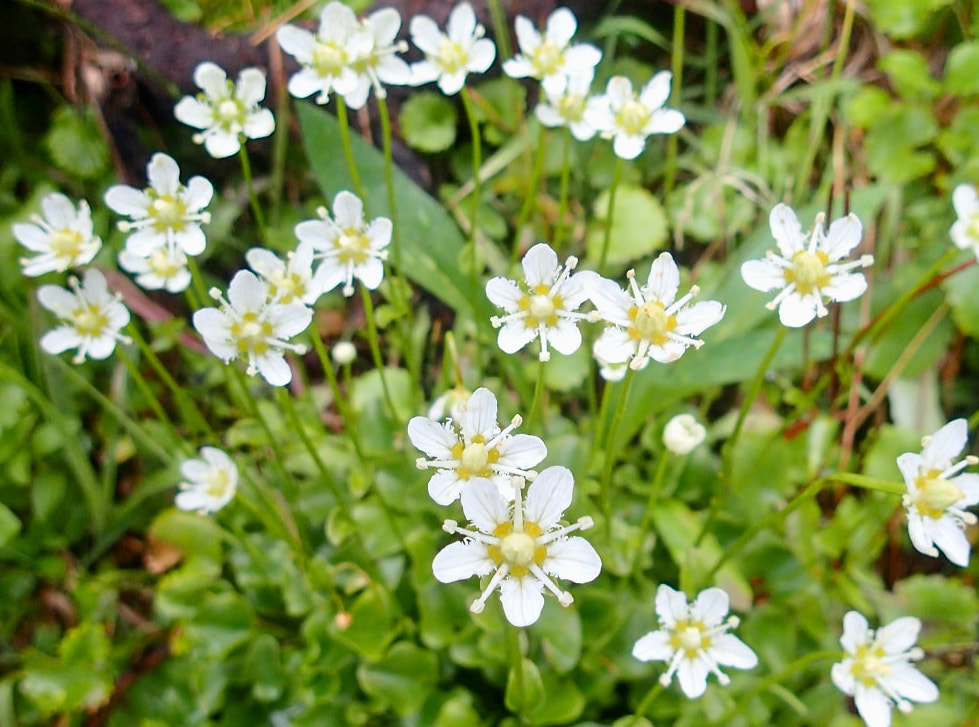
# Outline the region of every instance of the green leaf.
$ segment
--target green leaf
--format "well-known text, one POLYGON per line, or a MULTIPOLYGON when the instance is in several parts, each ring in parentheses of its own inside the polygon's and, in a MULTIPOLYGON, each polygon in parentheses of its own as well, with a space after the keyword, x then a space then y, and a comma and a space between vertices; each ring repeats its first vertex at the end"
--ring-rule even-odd
POLYGON ((45 139, 46 146, 54 164, 67 173, 85 180, 95 179, 108 170, 109 152, 99 131, 93 112, 89 110, 80 111, 68 105, 55 113, 52 126, 45 139))
POLYGON ((899 600, 895 605, 894 616, 915 615, 941 628, 943 642, 968 641, 974 638, 974 631, 979 615, 979 596, 973 587, 959 580, 937 574, 919 575, 909 576, 895 585, 895 592, 899 600))
POLYGON ((535 663, 522 657, 522 679, 518 678, 517 670, 509 668, 504 699, 507 709, 516 714, 524 714, 540 703, 544 696, 544 687, 540 672, 535 663))
POLYGON ((900 95, 905 98, 912 98, 931 99, 938 95, 941 89, 940 83, 932 77, 924 57, 916 51, 907 49, 894 49, 878 61, 878 67, 887 73, 890 78, 892 84, 900 95))
POLYGON ((968 41, 959 44, 951 50, 946 61, 944 82, 946 91, 959 95, 972 95, 979 94, 979 41, 968 41))
POLYGON ((435 654, 414 644, 402 641, 393 645, 376 664, 362 663, 357 671, 358 683, 368 695, 384 703, 403 716, 418 710, 432 692, 438 680, 438 660, 435 654))
POLYGON ((979 338, 979 296, 975 295, 979 287, 979 266, 972 266, 942 281, 942 287, 946 295, 946 300, 951 306, 952 318, 956 326, 964 333, 975 338, 979 338))
POLYGON ((575 608, 549 608, 544 609, 539 620, 531 629, 533 633, 539 635, 544 656, 558 673, 567 673, 576 666, 581 656, 582 646, 582 628, 580 615, 575 608))
POLYGON ((17 534, 21 529, 22 526, 20 521, 14 513, 4 504, 0 502, 0 547, 7 545, 17 534))
MULTIPOLYGON (((941 304, 944 296, 937 290, 932 290, 912 300, 901 313, 890 322, 879 339, 872 345, 865 361, 865 371, 877 380, 881 380, 889 373, 912 339, 941 304)), ((946 354, 954 333, 954 327, 948 319, 944 318, 935 327, 900 372, 903 377, 915 377, 931 367, 938 359, 946 354)))
POLYGON ((431 92, 417 92, 408 98, 402 107, 399 118, 400 128, 407 144, 411 147, 427 153, 437 153, 451 148, 457 137, 458 113, 456 107, 442 95, 431 92))
MULTIPOLYGON (((489 317, 488 304, 482 297, 474 301, 469 280, 459 268, 458 261, 464 242, 461 232, 443 206, 395 167, 393 171, 396 202, 398 214, 394 221, 401 248, 401 256, 405 260, 404 273, 419 285, 457 310, 472 312, 478 308, 489 317)), ((331 114, 308 103, 297 104, 297 113, 308 158, 324 195, 331 199, 339 191, 354 188, 342 148, 338 123, 331 114)), ((353 153, 367 197, 364 204, 370 216, 390 215, 387 203, 383 155, 355 133, 351 133, 353 153)))
POLYGON ((394 623, 396 615, 394 608, 388 596, 376 588, 369 588, 360 594, 349 611, 349 624, 342 628, 334 621, 330 625, 330 631, 334 638, 366 658, 373 661, 380 659, 389 645, 397 636, 394 623))
POLYGON ((584 696, 572 680, 558 678, 553 672, 547 671, 542 675, 543 699, 528 715, 528 721, 535 725, 561 725, 568 724, 578 718, 584 710, 586 701, 584 696))
POLYGON ((150 535, 177 548, 188 558, 197 557, 218 563, 221 559, 223 532, 213 519, 193 513, 184 512, 171 507, 159 514, 150 525, 149 531, 150 535))
MULTIPOLYGON (((667 239, 667 217, 660 202, 644 188, 621 184, 617 190, 607 260, 610 265, 626 264, 662 248, 667 239)), ((588 259, 600 260, 604 244, 606 220, 608 216, 609 194, 607 189, 597 199, 593 208, 593 222, 589 227, 586 240, 588 259)))

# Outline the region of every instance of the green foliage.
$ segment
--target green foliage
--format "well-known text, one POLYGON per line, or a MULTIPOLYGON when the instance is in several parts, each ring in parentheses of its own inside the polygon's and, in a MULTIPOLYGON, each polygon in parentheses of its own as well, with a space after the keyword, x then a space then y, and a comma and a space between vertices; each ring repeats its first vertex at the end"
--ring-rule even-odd
POLYGON ((458 113, 455 106, 442 96, 431 92, 420 92, 409 97, 401 108, 400 119, 401 130, 407 143, 414 148, 427 153, 435 153, 444 151, 452 147, 455 142, 458 122, 458 113))

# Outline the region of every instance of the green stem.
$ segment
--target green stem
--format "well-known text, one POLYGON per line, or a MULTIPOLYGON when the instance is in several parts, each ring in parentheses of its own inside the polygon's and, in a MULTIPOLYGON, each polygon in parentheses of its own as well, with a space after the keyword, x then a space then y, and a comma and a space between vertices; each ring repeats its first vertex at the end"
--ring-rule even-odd
POLYGON ((600 274, 605 272, 613 224, 616 195, 621 175, 622 167, 622 159, 616 155, 611 184, 609 188, 608 208, 606 214, 604 237, 602 249, 599 262, 599 270, 600 274))
POLYGON ((384 171, 389 215, 393 227, 391 245, 392 261, 398 275, 402 275, 402 265, 398 219, 393 170, 392 145, 392 134, 388 107, 384 96, 378 96, 377 101, 382 131, 382 141, 384 160, 384 171))
POLYGON ((508 650, 516 689, 517 716, 522 723, 522 715, 525 705, 523 658, 520 642, 520 628, 507 623, 505 627, 507 631, 508 650))
POLYGON ((194 256, 187 256, 187 260, 188 268, 191 273, 193 286, 186 291, 189 304, 194 311, 206 306, 211 297, 205 284, 199 267, 194 256))
POLYGON ((640 719, 644 718, 646 713, 663 689, 663 686, 658 680, 647 692, 633 714, 633 718, 630 727, 633 727, 638 724, 640 719))
POLYGON ((361 291, 368 331, 368 340, 374 362, 380 377, 385 402, 392 420, 398 422, 398 415, 387 382, 385 374, 385 368, 380 349, 379 338, 376 325, 373 303, 370 291, 361 285, 361 291))
POLYGON ((606 533, 610 538, 612 513, 611 500, 611 482, 612 472, 618 453, 618 435, 621 422, 635 375, 635 371, 630 366, 627 371, 620 387, 621 391, 612 420, 605 443, 605 456, 601 489, 601 495, 604 515, 606 522, 606 533))
POLYGON ((172 446, 177 447, 184 445, 184 441, 156 395, 143 376, 138 367, 122 346, 117 346, 118 354, 138 388, 149 405, 157 419, 165 426, 173 439, 172 446))
POLYGON ((266 226, 264 216, 255 190, 250 160, 248 153, 244 144, 241 144, 239 151, 239 157, 241 164, 243 174, 247 187, 251 209, 259 232, 259 236, 263 244, 267 244, 266 226))
POLYGON ((332 362, 317 331, 311 331, 311 338, 319 360, 328 380, 338 409, 344 422, 345 429, 350 437, 358 458, 361 462, 365 461, 364 455, 358 434, 356 417, 341 391, 332 362))
MULTIPOLYGON (((641 551, 652 517, 652 513, 658 499, 665 476, 666 469, 672 454, 665 450, 660 456, 645 510, 640 525, 639 532, 638 547, 641 551)), ((639 552, 637 552, 635 560, 633 564, 633 572, 635 573, 637 569, 639 560, 639 552)))
POLYGON ((568 195, 570 176, 570 151, 572 144, 572 137, 569 128, 565 127, 563 136, 564 146, 562 152, 562 161, 557 222, 553 237, 553 249, 558 250, 563 240, 566 228, 566 221, 568 201, 568 195))
POLYGON ((535 423, 540 412, 543 396, 545 374, 546 372, 546 364, 542 361, 538 361, 538 368, 532 405, 527 422, 528 427, 532 427, 535 423))
MULTIPOLYGON (((672 78, 672 95, 675 100, 680 99, 682 90, 685 43, 685 6, 679 3, 674 6, 674 23, 671 60, 672 78)), ((664 173, 664 192, 668 193, 673 190, 677 165, 678 143, 678 138, 677 134, 671 134, 667 141, 667 146, 664 173)))
POLYGON ((292 109, 286 84, 276 84, 275 112, 276 130, 273 138, 270 191, 272 199, 272 219, 274 224, 279 221, 284 186, 285 170, 289 145, 292 109))
POLYGON ((545 136, 546 128, 541 124, 538 131, 537 143, 534 152, 534 158, 525 198, 519 214, 515 229, 514 240, 511 251, 511 264, 516 263, 520 250, 520 244, 523 230, 530 218, 535 206, 540 178, 542 172, 544 158, 546 153, 545 136))
POLYGON ((367 202, 366 197, 353 151, 350 135, 348 112, 347 107, 342 97, 338 93, 335 97, 337 106, 337 116, 342 145, 349 169, 354 190, 357 195, 363 202, 366 210, 367 202))
POLYGON ((478 254, 476 245, 477 233, 477 220, 481 194, 481 185, 480 172, 482 164, 481 138, 474 106, 470 96, 469 89, 464 87, 461 94, 470 129, 472 140, 472 155, 473 181, 469 236, 471 260, 471 288, 474 301, 478 300, 480 291, 479 286, 478 254))

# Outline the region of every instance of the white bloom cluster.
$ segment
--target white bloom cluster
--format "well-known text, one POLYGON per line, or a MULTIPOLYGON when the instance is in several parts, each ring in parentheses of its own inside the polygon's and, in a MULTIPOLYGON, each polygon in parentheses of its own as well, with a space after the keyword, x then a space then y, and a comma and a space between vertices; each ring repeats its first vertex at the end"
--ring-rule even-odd
POLYGON ((175 506, 181 510, 198 512, 202 514, 216 512, 229 503, 236 493, 238 480, 238 471, 232 459, 223 451, 215 447, 205 446, 200 449, 201 459, 188 459, 181 464, 180 470, 185 480, 179 483, 179 491, 175 498, 175 506))
POLYGON ((90 209, 86 201, 79 202, 77 209, 71 200, 59 193, 51 193, 41 199, 42 216, 32 215, 30 223, 14 223, 11 230, 18 242, 30 251, 37 254, 33 257, 20 259, 24 275, 35 277, 51 272, 62 272, 91 262, 101 248, 101 239, 93 234, 93 225, 90 209))
POLYGON ((635 159, 643 150, 648 136, 652 134, 675 134, 685 123, 685 117, 680 111, 663 107, 670 95, 672 75, 669 71, 660 71, 636 94, 630 79, 617 75, 609 79, 605 94, 590 99, 584 112, 584 119, 604 137, 613 139, 613 152, 622 159, 635 159))
POLYGON ((315 94, 317 104, 327 104, 331 91, 339 94, 347 105, 356 110, 364 106, 372 87, 380 98, 386 95, 383 84, 404 85, 410 82, 411 72, 408 66, 397 54, 406 50, 406 44, 395 41, 402 23, 399 13, 391 8, 380 9, 360 22, 353 11, 342 2, 335 1, 327 4, 321 11, 318 32, 314 34, 305 29, 287 24, 278 29, 276 38, 283 50, 294 57, 302 67, 288 82, 289 93, 298 98, 305 98, 315 94))
POLYGON ((462 2, 455 6, 449 15, 446 33, 442 33, 435 21, 424 15, 417 15, 412 18, 409 28, 413 44, 424 53, 425 59, 411 65, 411 84, 418 85, 435 82, 445 95, 455 95, 461 90, 469 73, 482 73, 488 70, 496 57, 496 46, 491 40, 484 38, 485 28, 477 22, 474 10, 468 2, 462 2))

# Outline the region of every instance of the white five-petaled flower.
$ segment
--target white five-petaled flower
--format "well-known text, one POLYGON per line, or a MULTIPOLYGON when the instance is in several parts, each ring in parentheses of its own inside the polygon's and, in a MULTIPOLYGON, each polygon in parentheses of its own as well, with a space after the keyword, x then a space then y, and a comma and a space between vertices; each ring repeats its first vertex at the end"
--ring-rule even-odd
POLYGON ((289 383, 292 377, 291 369, 284 357, 284 351, 289 350, 301 355, 305 352, 305 346, 289 343, 288 339, 304 331, 312 320, 312 309, 299 303, 283 304, 272 301, 269 297, 268 286, 251 271, 244 270, 236 273, 229 286, 227 300, 216 288, 210 291, 211 296, 220 303, 220 308, 207 308, 196 311, 193 316, 194 327, 200 333, 211 352, 226 363, 238 358, 246 359, 248 375, 259 373, 272 386, 283 386, 289 383))
POLYGON ((415 462, 419 469, 437 469, 428 484, 429 495, 440 505, 448 505, 476 481, 493 481, 499 495, 507 499, 513 498, 510 481, 514 475, 532 479, 537 475, 531 468, 538 464, 546 457, 547 451, 543 441, 536 436, 510 433, 523 422, 519 415, 514 416, 509 425, 501 429, 497 422, 497 401, 493 392, 485 388, 479 388, 470 396, 458 423, 449 420, 442 425, 427 417, 416 416, 409 421, 407 431, 413 445, 433 459, 420 458, 415 462))
POLYGON ((854 213, 833 221, 826 233, 823 228, 825 217, 823 213, 817 215, 814 228, 808 237, 803 232, 797 214, 785 204, 779 204, 770 213, 770 227, 780 253, 768 251, 765 260, 751 260, 742 264, 741 273, 746 285, 763 293, 779 289, 778 295, 766 305, 770 310, 778 306, 780 322, 787 327, 803 327, 816 317, 828 314, 823 298, 840 303, 856 299, 867 289, 864 273, 850 271, 872 265, 874 256, 867 254, 854 261, 841 262, 862 240, 862 224, 854 213))
POLYGON ((203 143, 208 154, 215 158, 226 158, 238 152, 244 139, 255 139, 267 137, 275 130, 275 121, 272 112, 259 106, 266 96, 266 75, 258 68, 246 68, 240 72, 236 82, 232 83, 223 69, 212 62, 204 62, 195 67, 194 82, 203 91, 195 96, 186 96, 180 99, 174 109, 174 115, 180 122, 203 131, 193 136, 194 143, 203 143))
POLYGON ((433 573, 440 582, 447 583, 494 573, 481 594, 470 606, 472 613, 480 613, 490 595, 499 587, 502 607, 508 621, 516 627, 529 626, 538 620, 544 604, 543 589, 548 589, 565 608, 573 602, 572 594, 560 589, 551 576, 581 584, 594 580, 601 571, 601 560, 595 549, 583 538, 567 534, 593 526, 591 517, 583 517, 573 524, 560 527, 559 522, 572 500, 573 478, 569 470, 558 465, 543 470, 527 491, 525 502, 522 498, 522 479, 515 476, 513 486, 515 496, 512 506, 500 498, 497 488, 485 480, 476 481, 463 491, 461 498, 464 514, 476 529, 461 528, 454 520, 446 520, 442 528, 448 532, 465 536, 465 541, 449 544, 437 554, 433 562, 433 573))
POLYGON ((180 490, 175 497, 176 508, 187 511, 195 511, 204 514, 218 511, 230 502, 236 493, 238 478, 238 470, 231 458, 223 451, 215 447, 205 446, 200 449, 201 459, 190 459, 183 462, 180 469, 185 480, 179 484, 180 490))
POLYGON ((405 61, 396 55, 407 50, 407 43, 395 41, 401 26, 401 15, 393 8, 383 8, 373 13, 362 21, 361 30, 370 40, 370 47, 352 59, 351 64, 357 76, 357 84, 353 90, 342 94, 347 105, 354 109, 360 109, 365 103, 373 87, 378 97, 385 98, 386 92, 383 84, 394 85, 408 85, 411 81, 411 69, 405 61))
POLYGON ((559 94, 566 88, 567 78, 582 75, 591 77, 603 54, 596 46, 587 43, 570 44, 577 29, 577 20, 569 9, 562 7, 553 11, 547 19, 544 36, 535 28, 531 20, 523 16, 518 16, 515 21, 516 36, 521 53, 503 63, 503 70, 505 74, 514 78, 533 78, 539 80, 544 91, 549 94, 559 94))
POLYGON ((727 308, 717 301, 703 301, 690 306, 686 304, 700 291, 696 285, 683 297, 676 299, 680 281, 678 267, 669 253, 663 252, 652 264, 646 286, 638 287, 633 270, 628 271, 629 289, 624 291, 613 281, 599 277, 589 282, 589 294, 602 319, 611 324, 594 343, 594 356, 607 364, 617 364, 629 361, 631 369, 640 370, 651 357, 662 364, 677 360, 690 345, 699 348, 704 342, 694 337, 721 320, 727 308))
POLYGON ((435 81, 445 95, 454 95, 461 90, 469 73, 482 73, 488 70, 495 58, 496 52, 495 43, 483 37, 485 30, 477 21, 473 8, 467 1, 456 5, 449 15, 446 34, 442 33, 432 19, 424 15, 417 15, 412 18, 409 28, 412 41, 425 55, 425 60, 411 64, 412 84, 419 85, 435 81))
POLYGON ((86 201, 79 201, 77 209, 70 199, 59 193, 51 193, 42 198, 41 205, 43 216, 33 215, 30 223, 16 223, 12 225, 13 234, 20 244, 32 252, 37 253, 34 257, 20 259, 24 275, 35 277, 51 272, 63 272, 70 268, 90 263, 101 248, 101 239, 93 234, 93 226, 90 209, 86 201))
POLYGON ((523 258, 524 280, 518 283, 503 277, 492 278, 486 285, 486 294, 490 301, 506 311, 506 315, 490 319, 493 326, 499 328, 498 344, 505 353, 514 353, 535 339, 540 338, 540 361, 549 361, 548 343, 561 354, 570 355, 580 347, 582 337, 577 325, 579 320, 597 320, 597 315, 576 312, 577 308, 588 299, 586 282, 598 278, 595 272, 587 271, 571 275, 578 259, 570 256, 563 267, 559 264, 556 253, 546 244, 541 243, 532 247, 523 258))
POLYGON ((892 704, 905 713, 912 711, 911 702, 927 703, 937 701, 939 694, 937 686, 910 663, 924 657, 923 651, 914 645, 921 627, 920 619, 912 617, 900 618, 875 631, 869 628, 866 618, 856 611, 849 611, 844 617, 840 642, 846 653, 844 660, 833 665, 831 675, 833 683, 847 695, 853 696, 858 713, 868 727, 886 727, 890 725, 892 704))
POLYGON ((587 141, 594 136, 597 130, 588 121, 585 115, 593 76, 588 74, 568 77, 566 86, 560 91, 556 92, 545 91, 541 100, 535 108, 535 116, 545 126, 551 128, 567 126, 573 137, 579 141, 587 141))
POLYGON ((657 590, 655 606, 661 630, 646 634, 637 641, 632 652, 633 656, 642 661, 666 661, 669 669, 658 679, 663 686, 669 685, 675 673, 682 689, 687 698, 697 698, 705 692, 709 674, 714 673, 721 685, 727 685, 731 679, 719 669, 722 665, 744 670, 754 668, 758 662, 756 654, 739 639, 728 631, 736 627, 740 621, 734 616, 727 617, 729 609, 729 596, 724 590, 714 587, 702 591, 691 605, 684 594, 662 583, 657 590))
POLYGON ((312 267, 314 252, 313 246, 308 242, 301 242, 295 251, 287 253, 287 258, 285 262, 267 248, 252 248, 247 251, 245 257, 250 268, 264 280, 268 287, 270 299, 276 303, 289 304, 299 302, 312 307, 322 293, 314 278, 312 267))
POLYGON ((40 347, 48 353, 57 354, 69 349, 78 349, 72 361, 79 364, 88 357, 94 359, 105 359, 112 353, 117 342, 130 342, 118 332, 130 322, 130 312, 117 296, 110 292, 104 275, 96 269, 90 268, 85 271, 81 284, 75 276, 68 279, 68 289, 55 285, 43 285, 37 291, 37 298, 41 305, 62 319, 62 325, 46 333, 40 340, 40 347))
POLYGON ((311 245, 314 250, 313 259, 322 261, 316 271, 314 284, 320 292, 326 292, 343 283, 342 293, 348 297, 354 293, 353 278, 357 278, 369 289, 374 290, 381 284, 384 272, 382 261, 386 259, 387 253, 385 249, 390 243, 392 234, 392 223, 388 218, 378 217, 368 223, 364 220, 363 202, 349 191, 341 191, 334 198, 332 219, 324 208, 318 209, 321 220, 309 220, 299 223, 294 230, 300 242, 311 245))
POLYGON ((962 249, 971 249, 979 259, 979 195, 975 186, 968 184, 957 185, 953 192, 953 204, 957 218, 950 230, 950 235, 955 245, 962 249))
POLYGON ((155 153, 146 168, 150 187, 143 190, 124 185, 116 185, 109 188, 105 195, 105 202, 114 211, 132 219, 117 223, 122 232, 132 232, 126 240, 126 249, 136 255, 147 257, 154 251, 165 246, 180 248, 186 255, 196 256, 205 250, 206 240, 200 224, 209 222, 210 216, 204 209, 211 201, 214 189, 208 180, 200 176, 191 177, 185 187, 179 180, 179 168, 176 162, 166 154, 155 153))
POLYGON ((969 427, 965 419, 957 419, 948 423, 931 436, 924 439, 922 453, 904 453, 897 458, 897 464, 905 480, 907 491, 903 498, 908 520, 909 536, 914 547, 923 554, 936 558, 940 549, 952 563, 964 567, 968 565, 970 554, 970 543, 964 532, 965 526, 977 522, 976 516, 965 509, 979 504, 979 474, 957 474, 967 466, 979 463, 979 458, 968 456, 957 462, 953 462, 965 446, 969 427))
POLYGON ((353 11, 343 3, 334 1, 327 4, 321 11, 318 33, 314 34, 305 29, 286 24, 280 27, 276 34, 277 41, 285 52, 295 57, 302 68, 289 79, 288 92, 298 98, 305 98, 318 92, 315 102, 322 105, 328 102, 331 90, 344 96, 355 91, 359 85, 358 76, 352 65, 355 59, 366 57, 371 53, 373 46, 372 38, 359 23, 353 11))
POLYGON ((669 451, 678 456, 686 455, 699 445, 705 439, 706 429, 698 422, 694 416, 688 413, 684 413, 675 416, 668 421, 664 428, 663 437, 664 444, 669 451))
POLYGON ((186 289, 191 281, 191 274, 187 266, 187 257, 181 249, 165 246, 153 251, 146 257, 135 254, 127 250, 121 251, 118 256, 119 265, 128 272, 137 276, 136 283, 145 289, 150 290, 164 289, 171 293, 177 293, 186 289))
POLYGON ((663 108, 670 94, 672 74, 667 71, 660 71, 636 94, 629 78, 616 75, 608 80, 605 94, 591 99, 585 111, 585 119, 606 138, 613 138, 613 150, 616 155, 624 159, 634 159, 643 151, 647 137, 652 134, 671 134, 677 132, 685 123, 685 116, 675 109, 663 108))

